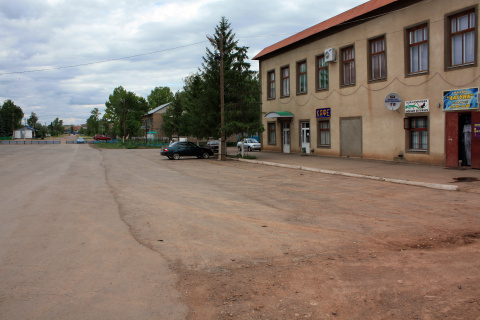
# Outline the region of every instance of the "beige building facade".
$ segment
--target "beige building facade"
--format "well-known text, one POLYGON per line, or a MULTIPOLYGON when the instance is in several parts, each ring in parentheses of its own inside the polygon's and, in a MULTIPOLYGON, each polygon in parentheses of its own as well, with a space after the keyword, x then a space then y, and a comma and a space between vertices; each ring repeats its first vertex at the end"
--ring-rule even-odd
POLYGON ((148 139, 159 140, 163 140, 168 141, 169 137, 165 133, 162 128, 164 123, 163 118, 168 108, 171 103, 166 103, 150 111, 146 114, 142 116, 142 121, 144 128, 145 126, 146 135, 148 139))
POLYGON ((388 160, 404 159, 408 161, 439 165, 480 167, 480 113, 478 109, 478 89, 480 85, 480 71, 478 67, 478 1, 468 0, 372 0, 264 49, 254 59, 259 60, 262 92, 262 117, 265 130, 262 136, 263 149, 282 152, 388 160))

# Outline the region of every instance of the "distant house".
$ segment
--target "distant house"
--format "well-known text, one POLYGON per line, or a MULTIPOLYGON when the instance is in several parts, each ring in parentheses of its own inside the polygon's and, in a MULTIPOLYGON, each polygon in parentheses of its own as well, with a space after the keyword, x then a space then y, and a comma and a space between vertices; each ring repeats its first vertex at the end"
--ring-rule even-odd
POLYGON ((34 134, 33 135, 34 130, 30 126, 26 126, 15 130, 14 133, 14 138, 17 139, 32 139, 34 134))
POLYGON ((150 139, 160 139, 160 140, 164 139, 168 140, 168 137, 162 129, 163 122, 163 115, 165 114, 168 107, 172 102, 161 105, 150 111, 146 114, 142 116, 142 122, 146 129, 147 137, 150 139))

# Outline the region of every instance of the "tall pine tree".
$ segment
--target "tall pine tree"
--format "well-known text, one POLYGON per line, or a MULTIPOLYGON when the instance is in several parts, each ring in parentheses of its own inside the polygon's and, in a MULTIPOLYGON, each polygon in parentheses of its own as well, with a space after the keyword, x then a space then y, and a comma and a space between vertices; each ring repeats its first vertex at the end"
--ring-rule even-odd
POLYGON ((207 48, 202 65, 198 73, 188 78, 184 90, 188 93, 187 112, 193 122, 190 126, 190 134, 199 138, 219 137, 221 133, 220 94, 220 46, 223 46, 224 76, 225 125, 224 129, 227 137, 233 134, 248 135, 264 131, 261 118, 260 86, 256 72, 250 70, 247 53, 248 48, 239 46, 228 20, 223 16, 220 22, 216 27, 214 35, 208 39, 213 45, 213 49, 207 48))

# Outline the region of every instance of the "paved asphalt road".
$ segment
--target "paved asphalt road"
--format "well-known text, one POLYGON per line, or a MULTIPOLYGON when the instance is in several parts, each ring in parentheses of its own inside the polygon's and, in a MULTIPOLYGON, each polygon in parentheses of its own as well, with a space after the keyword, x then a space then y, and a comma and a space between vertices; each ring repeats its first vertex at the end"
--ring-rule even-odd
POLYGON ((101 165, 102 157, 100 152, 86 145, 63 145, 40 146, 0 146, 0 242, 0 319, 183 319, 187 307, 178 301, 179 295, 173 288, 178 278, 171 272, 165 259, 148 248, 141 245, 131 236, 129 228, 120 218, 118 205, 105 178, 105 168, 101 165))

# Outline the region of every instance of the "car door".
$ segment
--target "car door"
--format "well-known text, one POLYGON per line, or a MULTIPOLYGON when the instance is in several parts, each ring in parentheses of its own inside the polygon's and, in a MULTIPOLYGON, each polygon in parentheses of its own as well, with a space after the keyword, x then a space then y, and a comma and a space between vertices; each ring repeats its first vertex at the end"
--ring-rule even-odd
POLYGON ((188 149, 187 144, 183 142, 179 142, 176 146, 177 146, 177 154, 178 152, 180 156, 187 156, 188 154, 188 149))
POLYGON ((197 156, 198 154, 197 146, 194 143, 188 142, 185 145, 185 156, 197 156))

